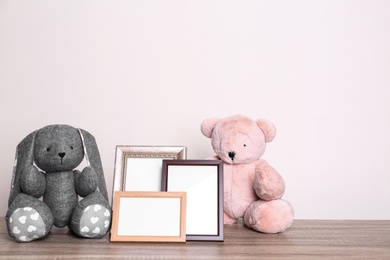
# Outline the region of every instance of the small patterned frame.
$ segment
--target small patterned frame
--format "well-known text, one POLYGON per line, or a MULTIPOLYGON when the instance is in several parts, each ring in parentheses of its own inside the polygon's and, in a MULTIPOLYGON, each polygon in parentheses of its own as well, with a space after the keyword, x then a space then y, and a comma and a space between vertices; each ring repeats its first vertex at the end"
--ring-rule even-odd
POLYGON ((117 145, 116 150, 113 191, 112 196, 113 198, 116 191, 160 191, 161 185, 162 165, 162 161, 166 159, 175 160, 181 160, 186 159, 186 147, 182 146, 137 146, 117 145))

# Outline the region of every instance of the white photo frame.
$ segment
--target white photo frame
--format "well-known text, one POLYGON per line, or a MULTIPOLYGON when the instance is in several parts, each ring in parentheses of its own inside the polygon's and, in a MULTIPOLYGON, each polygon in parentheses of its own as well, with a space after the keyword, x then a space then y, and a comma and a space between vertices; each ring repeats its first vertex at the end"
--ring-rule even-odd
POLYGON ((111 231, 111 236, 110 238, 112 242, 186 242, 186 192, 126 192, 122 191, 114 193, 114 202, 113 215, 111 231))
POLYGON ((223 162, 219 160, 163 160, 162 190, 172 192, 187 192, 187 208, 186 237, 187 241, 224 241, 223 212, 223 162))

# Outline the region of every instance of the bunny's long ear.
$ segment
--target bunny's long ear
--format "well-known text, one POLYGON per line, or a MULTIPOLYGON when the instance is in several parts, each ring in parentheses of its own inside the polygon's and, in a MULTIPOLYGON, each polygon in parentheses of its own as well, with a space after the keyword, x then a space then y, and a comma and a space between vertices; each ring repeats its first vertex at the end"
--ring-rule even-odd
POLYGON ((21 193, 20 180, 22 173, 29 170, 29 168, 33 166, 34 158, 33 159, 35 135, 37 131, 34 131, 23 139, 18 145, 16 149, 15 161, 14 162, 13 172, 11 184, 11 188, 9 197, 8 202, 9 207, 18 194, 21 193))
POLYGON ((88 166, 89 166, 94 169, 98 177, 98 186, 99 190, 102 194, 107 200, 108 202, 108 195, 105 181, 103 169, 102 165, 99 151, 94 137, 88 132, 82 129, 78 129, 80 133, 82 140, 83 140, 84 152, 88 166))

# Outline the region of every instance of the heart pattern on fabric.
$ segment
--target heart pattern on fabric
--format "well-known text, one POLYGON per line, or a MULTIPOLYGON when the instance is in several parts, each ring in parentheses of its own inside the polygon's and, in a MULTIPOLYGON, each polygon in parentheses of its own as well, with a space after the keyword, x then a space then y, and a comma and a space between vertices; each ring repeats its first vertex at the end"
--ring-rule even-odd
POLYGON ((84 213, 80 220, 80 228, 81 226, 80 232, 82 236, 91 238, 92 237, 98 237, 102 236, 107 233, 110 226, 111 220, 111 211, 107 209, 107 208, 100 204, 96 204, 88 206, 84 209, 84 213))
POLYGON ((23 242, 28 242, 32 240, 33 239, 26 236, 21 236, 20 235, 19 240, 23 242))
POLYGON ((81 230, 81 232, 86 233, 90 231, 88 227, 86 226, 84 226, 81 230))
POLYGON ((11 235, 19 242, 29 242, 33 240, 38 239, 46 235, 46 231, 44 222, 40 215, 34 208, 29 207, 17 208, 9 218, 8 224, 11 235))
POLYGON ((28 232, 32 232, 37 230, 37 228, 35 226, 31 225, 29 225, 29 227, 27 229, 28 232))
POLYGON ((97 217, 93 217, 89 220, 94 224, 96 224, 98 222, 99 218, 97 217))
POLYGON ((107 220, 105 221, 104 222, 104 227, 107 228, 109 227, 110 223, 111 222, 107 220))
POLYGON ((31 215, 30 218, 34 220, 37 220, 39 217, 38 211, 37 213, 31 215))
POLYGON ((15 228, 14 226, 12 230, 13 234, 19 234, 22 232, 18 229, 19 228, 15 226, 15 228))
POLYGON ((20 218, 19 216, 19 221, 20 223, 25 224, 26 222, 27 216, 21 216, 20 218))

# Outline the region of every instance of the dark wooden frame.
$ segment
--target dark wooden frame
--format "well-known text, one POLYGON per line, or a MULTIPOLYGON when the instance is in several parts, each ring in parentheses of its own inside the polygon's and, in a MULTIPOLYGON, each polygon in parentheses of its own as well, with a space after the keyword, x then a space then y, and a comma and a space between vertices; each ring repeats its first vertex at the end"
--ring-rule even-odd
MULTIPOLYGON (((185 189, 181 190, 176 188, 176 190, 171 190, 169 186, 169 166, 175 166, 188 167, 190 166, 194 167, 212 166, 216 166, 217 182, 217 186, 215 187, 215 191, 217 198, 217 203, 216 207, 217 213, 217 234, 188 234, 187 232, 186 239, 188 241, 224 241, 224 230, 223 219, 224 215, 223 210, 224 201, 223 198, 224 194, 223 189, 223 162, 220 160, 163 160, 162 175, 162 184, 161 191, 178 191, 187 192, 187 217, 188 215, 188 210, 191 206, 189 202, 192 198, 188 199, 188 196, 192 196, 185 189)), ((187 226, 188 224, 188 218, 187 220, 187 226)), ((198 169, 201 170, 201 168, 198 169)), ((199 224, 202 225, 202 223, 199 224)))

